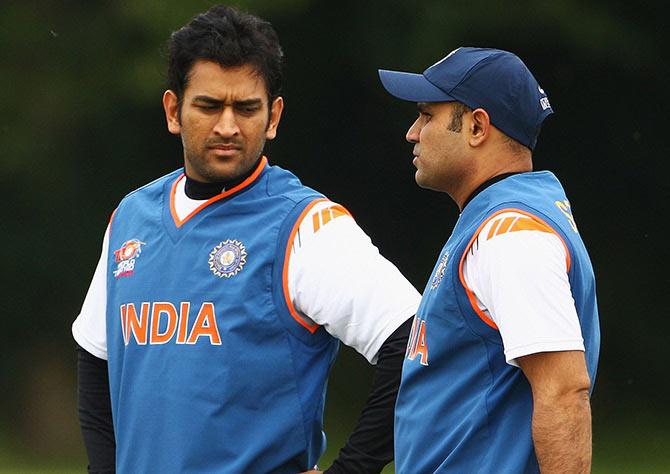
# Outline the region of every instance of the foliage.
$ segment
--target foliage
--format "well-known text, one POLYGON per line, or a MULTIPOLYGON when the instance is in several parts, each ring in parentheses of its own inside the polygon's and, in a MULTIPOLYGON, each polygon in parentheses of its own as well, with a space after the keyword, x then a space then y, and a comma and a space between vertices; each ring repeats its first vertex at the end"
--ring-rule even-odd
MULTIPOLYGON (((268 148, 271 160, 294 170, 306 182, 346 205, 380 248, 420 289, 457 215, 447 198, 416 189, 403 133, 413 116, 412 107, 390 99, 377 84, 376 67, 420 71, 459 45, 489 45, 513 50, 526 60, 548 93, 558 114, 547 123, 535 157, 539 167, 555 170, 565 181, 583 235, 588 244, 598 275, 604 341, 600 374, 594 400, 595 418, 617 416, 631 406, 656 414, 665 410, 665 341, 670 319, 661 299, 669 282, 658 253, 665 248, 664 221, 667 217, 668 140, 664 140, 668 66, 664 58, 667 35, 659 2, 592 1, 449 2, 438 0, 412 2, 285 0, 246 0, 237 4, 271 20, 281 36, 287 59, 286 112, 278 140, 268 148)), ((6 389, 0 396, 0 424, 17 444, 46 432, 39 450, 42 456, 79 446, 74 405, 74 352, 69 327, 78 311, 99 253, 101 236, 111 211, 126 192, 180 165, 179 141, 165 133, 160 98, 163 90, 164 46, 168 34, 211 3, 202 1, 5 1, 0 4, 0 154, 0 184, 9 198, 3 218, 2 249, 3 326, 0 376, 6 389), (63 413, 62 417, 26 414, 63 413)), ((332 380, 333 391, 368 376, 354 365, 351 373, 332 380)), ((345 354, 343 365, 351 366, 351 356, 345 354)))

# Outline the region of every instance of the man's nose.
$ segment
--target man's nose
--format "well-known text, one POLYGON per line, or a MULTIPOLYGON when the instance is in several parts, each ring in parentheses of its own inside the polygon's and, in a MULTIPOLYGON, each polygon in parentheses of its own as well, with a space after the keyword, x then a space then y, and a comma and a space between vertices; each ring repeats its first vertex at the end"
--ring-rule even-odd
POLYGON ((417 119, 410 127, 407 132, 406 135, 406 140, 411 143, 418 143, 419 141, 420 128, 418 124, 419 120, 417 119))
POLYGON ((221 136, 226 137, 231 137, 239 133, 239 128, 237 123, 236 116, 232 107, 224 107, 214 128, 214 133, 221 136))

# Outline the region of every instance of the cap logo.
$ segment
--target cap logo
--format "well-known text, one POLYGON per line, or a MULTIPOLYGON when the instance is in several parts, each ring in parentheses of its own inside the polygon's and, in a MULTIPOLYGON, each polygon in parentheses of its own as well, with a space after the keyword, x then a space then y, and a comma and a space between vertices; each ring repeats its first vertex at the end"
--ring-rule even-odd
POLYGON ((539 101, 543 111, 549 109, 551 106, 548 98, 546 97, 542 97, 539 101))
POLYGON ((541 88, 542 87, 538 85, 538 91, 542 94, 546 94, 544 90, 541 88))

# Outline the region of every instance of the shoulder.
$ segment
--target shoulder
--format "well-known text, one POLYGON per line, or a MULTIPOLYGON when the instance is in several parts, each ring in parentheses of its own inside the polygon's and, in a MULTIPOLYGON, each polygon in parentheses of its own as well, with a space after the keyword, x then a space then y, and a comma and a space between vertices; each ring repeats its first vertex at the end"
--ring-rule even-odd
POLYGON ((320 198, 324 198, 323 194, 303 184, 298 177, 291 172, 275 165, 268 166, 267 173, 267 192, 269 196, 276 197, 281 197, 296 204, 310 198, 316 199, 320 198))
POLYGON ((488 241, 503 235, 526 231, 531 232, 554 233, 556 232, 539 214, 516 208, 506 208, 495 212, 487 217, 480 226, 477 235, 488 241))
POLYGON ((144 185, 132 191, 125 195, 122 201, 135 198, 134 197, 149 195, 162 192, 164 186, 166 181, 173 182, 183 173, 183 168, 179 168, 144 185))
POLYGON ((499 274, 502 267, 507 275, 510 271, 514 274, 519 272, 532 273, 536 270, 548 266, 564 271, 570 269, 570 255, 564 240, 554 228, 539 216, 517 209, 505 209, 490 216, 485 220, 475 234, 461 261, 461 268, 464 264, 470 268, 469 275, 473 275, 472 271, 499 274))
POLYGON ((519 245, 539 237, 560 243, 565 248, 564 240, 551 221, 542 214, 533 210, 516 208, 505 208, 492 213, 486 217, 475 232, 468 250, 471 255, 483 247, 488 248, 503 247, 511 245, 519 245))
POLYGON ((350 234, 352 229, 358 227, 349 211, 341 205, 325 198, 312 200, 305 208, 294 224, 295 234, 294 232, 295 243, 291 242, 295 250, 308 246, 320 236, 332 234, 336 240, 337 236, 344 237, 344 234, 350 234))

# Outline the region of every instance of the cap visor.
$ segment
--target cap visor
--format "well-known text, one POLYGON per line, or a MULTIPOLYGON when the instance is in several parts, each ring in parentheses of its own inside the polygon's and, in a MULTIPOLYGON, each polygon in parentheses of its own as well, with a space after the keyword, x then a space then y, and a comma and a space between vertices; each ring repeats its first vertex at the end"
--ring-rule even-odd
POLYGON ((427 80, 422 74, 385 70, 379 70, 379 77, 385 89, 392 95, 400 99, 415 102, 444 102, 455 101, 456 99, 447 94, 427 80))

